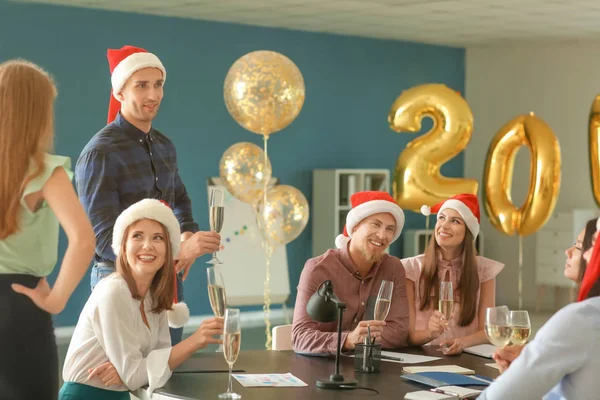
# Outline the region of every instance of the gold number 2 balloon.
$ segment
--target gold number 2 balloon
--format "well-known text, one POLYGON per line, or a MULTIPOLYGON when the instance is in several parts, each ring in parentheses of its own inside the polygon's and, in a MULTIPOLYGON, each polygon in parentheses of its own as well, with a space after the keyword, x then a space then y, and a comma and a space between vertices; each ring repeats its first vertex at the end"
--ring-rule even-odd
POLYGON ((590 172, 593 194, 596 202, 600 207, 600 164, 599 153, 600 119, 600 94, 594 98, 590 112, 589 121, 589 142, 590 172))
POLYGON ((517 117, 502 127, 493 139, 488 150, 484 174, 485 196, 485 210, 493 226, 500 231, 508 235, 513 235, 516 231, 521 237, 535 232, 544 225, 555 208, 560 187, 561 169, 561 159, 559 143, 551 128, 543 121, 531 113, 517 117), (527 146, 530 151, 530 173, 529 190, 525 202, 522 207, 516 208, 513 204, 511 197, 512 178, 514 167, 515 156, 521 146, 527 146))
POLYGON ((430 131, 408 143, 405 149, 397 159, 393 183, 393 197, 401 207, 418 212, 423 205, 432 205, 460 193, 478 194, 478 180, 445 177, 440 174, 440 167, 465 149, 471 137, 473 126, 473 115, 466 101, 455 91, 442 84, 427 84, 414 87, 402 92, 392 105, 388 118, 391 129, 397 132, 418 132, 421 128, 421 121, 426 115, 433 119, 434 125, 430 131))

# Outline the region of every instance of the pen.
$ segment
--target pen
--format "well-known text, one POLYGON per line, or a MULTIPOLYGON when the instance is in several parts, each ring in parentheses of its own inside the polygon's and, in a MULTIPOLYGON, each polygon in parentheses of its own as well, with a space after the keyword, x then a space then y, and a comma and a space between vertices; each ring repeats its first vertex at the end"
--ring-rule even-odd
POLYGON ((448 391, 443 390, 438 388, 432 388, 434 389, 430 389, 430 391, 437 393, 449 395, 457 397, 459 399, 460 399, 460 395, 456 393, 448 391))
POLYGON ((381 354, 381 359, 386 359, 400 361, 404 361, 403 358, 391 356, 381 354))

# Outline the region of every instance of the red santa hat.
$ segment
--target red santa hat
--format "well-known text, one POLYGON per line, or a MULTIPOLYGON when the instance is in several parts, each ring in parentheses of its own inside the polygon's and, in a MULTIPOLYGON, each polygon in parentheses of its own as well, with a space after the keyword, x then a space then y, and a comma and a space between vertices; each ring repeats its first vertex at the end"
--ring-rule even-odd
POLYGON ((378 213, 390 213, 396 219, 396 228, 391 243, 398 239, 403 228, 405 219, 403 211, 389 193, 377 191, 364 191, 355 193, 351 197, 352 208, 347 215, 343 233, 336 237, 335 242, 337 248, 341 248, 347 245, 351 238, 353 229, 356 226, 365 218, 378 213))
MULTIPOLYGON (((127 228, 137 221, 144 219, 151 219, 160 223, 167 228, 174 258, 178 255, 180 248, 180 239, 181 233, 179 223, 172 210, 166 202, 154 199, 143 199, 124 210, 117 219, 113 228, 113 233, 112 248, 116 256, 118 257, 127 228)), ((179 328, 185 325, 189 319, 190 315, 189 309, 185 303, 178 303, 177 277, 175 272, 174 282, 175 288, 172 310, 168 310, 168 316, 169 326, 173 328, 179 328)))
POLYGON ((127 81, 136 71, 146 68, 155 68, 160 69, 166 82, 166 70, 157 56, 142 48, 127 45, 119 49, 107 49, 107 55, 111 76, 112 92, 109 104, 109 109, 107 123, 111 123, 115 118, 121 107, 120 101, 114 96, 120 92, 127 81))
POLYGON ((480 212, 478 199, 475 195, 469 194, 460 194, 454 196, 447 200, 439 203, 431 207, 431 208, 425 205, 421 207, 421 213, 427 216, 431 214, 432 212, 436 214, 446 209, 454 209, 460 214, 469 230, 472 234, 474 239, 477 237, 480 229, 480 212))

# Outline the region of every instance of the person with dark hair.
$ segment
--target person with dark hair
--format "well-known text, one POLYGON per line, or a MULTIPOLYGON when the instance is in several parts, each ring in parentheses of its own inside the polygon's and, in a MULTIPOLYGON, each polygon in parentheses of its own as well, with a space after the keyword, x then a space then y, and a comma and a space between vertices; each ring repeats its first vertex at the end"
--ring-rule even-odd
POLYGON ((567 258, 565 265, 564 273, 565 277, 580 285, 584 275, 587 265, 587 261, 582 256, 592 245, 592 237, 596 230, 597 217, 588 221, 583 229, 579 233, 574 244, 565 251, 567 258))
POLYGON ((599 226, 596 226, 596 231, 591 238, 592 246, 582 254, 588 265, 581 283, 577 302, 569 305, 558 311, 539 331, 532 342, 523 347, 510 346, 510 351, 500 350, 494 354, 494 359, 508 369, 478 397, 482 400, 509 399, 513 400, 542 398, 546 400, 563 399, 597 399, 600 392, 600 381, 597 374, 600 369, 600 350, 598 343, 600 335, 600 244, 597 240, 599 226), (506 365, 508 359, 515 359, 512 363, 506 365))
POLYGON ((434 230, 434 234, 424 253, 418 256, 402 259, 402 263, 406 271, 407 283, 407 292, 410 314, 409 342, 414 345, 440 345, 446 355, 460 354, 464 348, 489 342, 484 332, 485 312, 486 308, 495 306, 495 278, 503 268, 504 264, 478 255, 475 246, 475 240, 479 232, 480 220, 479 204, 476 196, 469 194, 460 194, 430 208, 425 207, 421 210, 427 215, 431 212, 437 212, 437 220, 434 230), (453 309, 448 320, 438 309, 440 281, 451 281, 453 285, 453 309))

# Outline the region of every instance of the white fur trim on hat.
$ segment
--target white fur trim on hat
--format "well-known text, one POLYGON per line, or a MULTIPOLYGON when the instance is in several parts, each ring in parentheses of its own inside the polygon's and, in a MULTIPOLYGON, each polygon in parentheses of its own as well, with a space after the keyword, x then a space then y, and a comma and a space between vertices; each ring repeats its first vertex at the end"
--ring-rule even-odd
POLYGON ((349 237, 342 234, 339 234, 335 239, 335 244, 337 248, 341 248, 345 247, 349 243, 350 239, 349 237))
POLYGON ((111 82, 114 95, 120 92, 127 81, 135 72, 141 69, 153 67, 153 68, 157 68, 162 71, 164 81, 166 81, 166 70, 158 57, 152 53, 146 52, 138 52, 130 55, 124 59, 115 67, 111 76, 111 82))
POLYGON ((186 303, 182 302, 172 304, 172 310, 169 310, 167 315, 168 317, 168 321, 169 327, 174 328, 180 328, 184 326, 189 320, 190 316, 190 311, 186 303))
MULTIPOLYGON (((346 229, 348 235, 351 239, 353 228, 357 225, 364 219, 372 215, 380 213, 390 213, 396 219, 396 229, 390 244, 399 238, 403 228, 405 219, 402 209, 395 203, 385 200, 372 200, 361 204, 351 209, 347 215, 346 220, 346 229)), ((336 246, 338 241, 336 237, 336 246)))
POLYGON ((116 256, 118 257, 126 229, 135 222, 144 219, 152 219, 164 225, 169 233, 172 248, 173 256, 177 256, 180 248, 181 234, 179 223, 170 207, 158 200, 154 199, 144 199, 132 205, 122 212, 116 220, 113 230, 112 248, 116 256))
POLYGON ((431 213, 431 208, 429 206, 425 205, 423 205, 420 210, 423 215, 425 216, 429 216, 431 213))
POLYGON ((480 225, 477 219, 471 210, 461 201, 454 199, 449 199, 443 203, 438 212, 438 214, 446 209, 454 209, 460 214, 464 221, 467 227, 470 231, 474 239, 478 236, 480 225))

